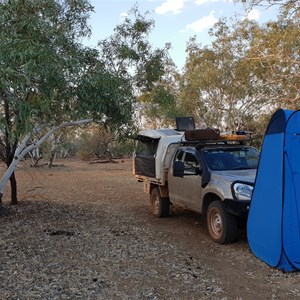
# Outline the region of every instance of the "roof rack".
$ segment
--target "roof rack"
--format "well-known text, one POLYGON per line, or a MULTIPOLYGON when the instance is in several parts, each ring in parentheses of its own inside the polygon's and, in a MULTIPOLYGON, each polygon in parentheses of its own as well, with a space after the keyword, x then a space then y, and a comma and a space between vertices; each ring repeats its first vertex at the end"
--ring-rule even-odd
POLYGON ((185 140, 181 140, 181 144, 190 145, 196 145, 219 144, 244 144, 252 141, 251 134, 245 132, 227 133, 222 133, 217 129, 209 128, 204 129, 186 130, 184 136, 185 140))
POLYGON ((198 148, 201 148, 208 145, 244 145, 248 143, 246 142, 250 142, 253 141, 249 138, 244 138, 246 139, 234 139, 226 140, 228 139, 209 140, 201 140, 185 141, 181 141, 180 144, 183 145, 192 145, 198 148))

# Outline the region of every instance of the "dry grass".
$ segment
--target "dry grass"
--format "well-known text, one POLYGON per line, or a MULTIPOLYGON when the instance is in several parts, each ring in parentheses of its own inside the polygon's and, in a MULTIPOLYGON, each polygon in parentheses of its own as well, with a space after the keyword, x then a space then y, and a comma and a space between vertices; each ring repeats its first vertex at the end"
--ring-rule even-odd
MULTIPOLYGON (((150 212, 147 195, 143 193, 142 185, 136 182, 131 173, 131 162, 127 161, 113 164, 89 164, 85 162, 68 160, 61 166, 51 169, 46 167, 33 169, 24 164, 16 170, 19 187, 19 206, 9 208, 7 214, 0 217, 0 281, 0 291, 1 299, 287 299, 296 298, 300 295, 299 274, 284 274, 270 268, 253 257, 244 238, 237 244, 222 246, 211 242, 198 220, 199 216, 180 209, 176 210, 173 217, 166 219, 154 219, 150 212)), ((6 192, 5 205, 9 201, 6 192)))

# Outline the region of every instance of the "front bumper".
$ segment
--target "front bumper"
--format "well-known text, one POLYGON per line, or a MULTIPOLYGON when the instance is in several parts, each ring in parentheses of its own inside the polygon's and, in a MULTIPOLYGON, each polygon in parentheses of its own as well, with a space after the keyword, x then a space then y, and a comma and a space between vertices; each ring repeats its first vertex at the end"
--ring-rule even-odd
POLYGON ((227 212, 228 212, 239 217, 247 217, 249 211, 250 205, 250 201, 241 201, 229 199, 225 199, 224 202, 224 206, 227 212))

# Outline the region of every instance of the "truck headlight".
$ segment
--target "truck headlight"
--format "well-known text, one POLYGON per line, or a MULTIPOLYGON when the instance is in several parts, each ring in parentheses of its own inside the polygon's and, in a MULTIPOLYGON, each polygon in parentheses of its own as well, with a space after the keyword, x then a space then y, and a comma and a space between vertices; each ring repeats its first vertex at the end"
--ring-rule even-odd
POLYGON ((250 185, 245 183, 234 183, 233 185, 233 189, 234 195, 237 200, 251 200, 253 190, 253 186, 250 185))

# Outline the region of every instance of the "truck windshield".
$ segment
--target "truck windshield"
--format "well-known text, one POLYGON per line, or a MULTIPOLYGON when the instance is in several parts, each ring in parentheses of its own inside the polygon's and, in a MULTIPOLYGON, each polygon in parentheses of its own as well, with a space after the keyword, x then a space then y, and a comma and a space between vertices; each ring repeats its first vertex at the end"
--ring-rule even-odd
POLYGON ((235 148, 231 149, 207 149, 203 150, 204 157, 207 162, 208 166, 211 170, 219 171, 224 170, 234 170, 253 169, 257 169, 259 157, 259 153, 256 149, 252 148, 235 148))

